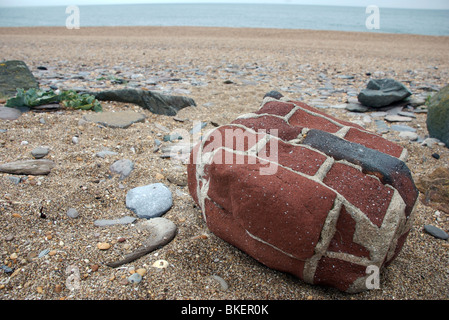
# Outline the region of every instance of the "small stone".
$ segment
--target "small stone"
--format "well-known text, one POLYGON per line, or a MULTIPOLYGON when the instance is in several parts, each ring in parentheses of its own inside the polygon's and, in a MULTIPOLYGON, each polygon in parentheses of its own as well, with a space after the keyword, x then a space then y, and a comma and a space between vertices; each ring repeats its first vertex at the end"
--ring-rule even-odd
POLYGON ((14 260, 17 259, 18 256, 17 253, 13 252, 15 253, 13 253, 10 255, 10 259, 14 260))
POLYGON ((38 255, 38 258, 41 258, 48 254, 50 251, 50 249, 46 249, 42 250, 38 255))
POLYGON ((438 159, 440 158, 440 155, 437 153, 433 153, 432 156, 433 158, 438 159))
POLYGON ((19 118, 22 114, 23 113, 19 110, 15 108, 7 107, 0 106, 0 119, 7 120, 15 120, 19 118))
POLYGON ((39 294, 42 294, 43 292, 43 287, 39 286, 36 288, 36 289, 39 294))
POLYGON ((0 172, 16 174, 31 175, 45 175, 49 174, 51 170, 55 165, 53 161, 44 159, 38 159, 36 160, 26 160, 7 163, 0 165, 0 172))
POLYGON ((96 264, 91 266, 91 270, 94 272, 98 271, 99 267, 100 266, 96 264))
POLYGON ((140 268, 136 270, 136 273, 140 274, 142 277, 146 274, 147 270, 144 268, 140 268))
POLYGON ((134 273, 130 276, 129 276, 127 280, 131 283, 140 283, 142 279, 142 275, 141 275, 138 273, 134 273))
POLYGON ((127 159, 122 159, 113 163, 110 167, 111 172, 115 173, 120 174, 119 180, 123 180, 129 176, 134 168, 134 164, 131 160, 127 159))
POLYGON ((79 212, 74 208, 69 208, 67 212, 67 216, 69 216, 71 218, 78 218, 79 216, 79 212))
POLYGON ((444 231, 439 228, 436 227, 431 225, 425 225, 424 228, 425 231, 436 238, 447 240, 449 237, 449 235, 444 231))
POLYGON ((94 223, 95 226, 101 227, 114 225, 121 224, 121 225, 133 223, 137 218, 128 216, 123 217, 118 219, 110 219, 96 220, 94 223))
POLYGON ((40 159, 44 157, 49 153, 49 149, 46 147, 37 147, 31 151, 32 156, 36 159, 40 159))
POLYGON ((413 120, 411 117, 407 117, 399 115, 387 115, 385 118, 386 121, 391 122, 409 122, 413 120))
POLYGON ((159 260, 155 261, 152 265, 154 267, 160 269, 164 269, 168 267, 169 265, 169 263, 165 260, 159 260))
POLYGON ((57 284, 54 289, 55 292, 57 293, 61 293, 63 289, 62 285, 58 284, 57 284))
POLYGON ((418 134, 414 132, 410 132, 404 131, 399 133, 399 137, 406 140, 414 141, 418 139, 418 134))
POLYGON ((147 219, 161 216, 169 210, 173 204, 171 190, 161 183, 157 183, 132 189, 127 193, 126 200, 126 207, 135 212, 139 218, 145 218, 147 219))
POLYGON ((79 138, 75 136, 73 137, 72 138, 72 143, 74 144, 78 144, 79 142, 79 138))
POLYGON ((97 248, 101 250, 107 250, 112 246, 108 243, 104 242, 102 243, 97 243, 97 248))

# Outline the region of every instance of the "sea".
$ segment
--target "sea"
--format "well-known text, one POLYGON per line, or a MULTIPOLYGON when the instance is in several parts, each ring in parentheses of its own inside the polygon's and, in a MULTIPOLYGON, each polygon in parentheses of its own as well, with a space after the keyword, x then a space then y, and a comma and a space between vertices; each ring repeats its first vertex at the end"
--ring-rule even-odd
POLYGON ((302 5, 292 4, 131 4, 124 5, 107 5, 35 7, 0 7, 0 27, 27 27, 50 26, 64 26, 68 28, 98 26, 192 26, 246 28, 268 28, 370 32, 401 34, 411 34, 441 36, 449 36, 449 10, 398 9, 386 8, 302 5))

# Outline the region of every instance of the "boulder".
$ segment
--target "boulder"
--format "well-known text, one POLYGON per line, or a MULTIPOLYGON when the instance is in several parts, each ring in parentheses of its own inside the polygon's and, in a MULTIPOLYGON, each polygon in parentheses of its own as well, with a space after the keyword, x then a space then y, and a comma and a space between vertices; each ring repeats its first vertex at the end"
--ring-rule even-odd
POLYGON ((7 99, 15 96, 18 88, 22 88, 26 90, 32 88, 38 88, 39 86, 37 81, 27 66, 23 61, 12 60, 10 61, 6 61, 0 62, 0 99, 7 99))
POLYGON ((355 124, 337 119, 303 103, 285 98, 277 100, 267 96, 259 111, 241 116, 229 124, 209 131, 191 152, 188 167, 188 187, 191 195, 201 210, 207 226, 214 234, 245 252, 268 267, 295 275, 307 283, 331 286, 346 292, 359 292, 369 289, 367 268, 374 266, 380 269, 393 261, 400 251, 411 228, 418 192, 405 161, 408 153, 404 148, 362 128, 355 124))
POLYGON ((187 97, 179 96, 164 95, 156 92, 137 89, 121 89, 119 90, 109 90, 97 92, 88 92, 88 94, 94 95, 96 99, 104 101, 116 101, 136 104, 145 109, 149 110, 153 113, 162 115, 175 116, 179 110, 189 106, 197 106, 193 99, 187 97))
POLYGON ((426 123, 427 127, 430 137, 439 139, 441 141, 449 148, 449 84, 443 88, 437 93, 431 97, 428 103, 428 110, 426 123))
POLYGON ((357 98, 360 103, 368 107, 372 107, 377 108, 384 107, 396 102, 400 101, 408 97, 412 94, 409 89, 400 82, 393 79, 371 79, 368 84, 367 87, 360 92, 357 98))

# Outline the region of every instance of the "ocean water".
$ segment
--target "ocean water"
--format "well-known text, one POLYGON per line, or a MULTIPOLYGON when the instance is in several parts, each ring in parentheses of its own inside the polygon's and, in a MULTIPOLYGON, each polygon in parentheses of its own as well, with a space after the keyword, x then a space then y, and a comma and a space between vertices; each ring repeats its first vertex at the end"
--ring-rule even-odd
MULTIPOLYGON (((372 13, 366 13, 366 7, 317 6, 282 4, 277 5, 261 4, 138 4, 130 5, 79 6, 79 28, 91 26, 187 26, 267 28, 323 30, 412 34, 443 36, 449 36, 449 10, 428 10, 379 8, 379 22, 378 29, 370 29, 365 25, 372 13)), ((66 13, 66 7, 0 7, 0 27, 66 26, 66 21, 70 16, 72 12, 66 13)))

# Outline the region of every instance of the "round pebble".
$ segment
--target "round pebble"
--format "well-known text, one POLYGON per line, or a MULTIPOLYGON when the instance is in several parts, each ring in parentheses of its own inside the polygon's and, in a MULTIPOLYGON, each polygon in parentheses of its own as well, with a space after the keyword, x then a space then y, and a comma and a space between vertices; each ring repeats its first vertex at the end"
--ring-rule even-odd
POLYGON ((158 260, 154 262, 152 266, 156 268, 162 269, 167 268, 169 264, 168 263, 166 260, 161 260, 163 259, 159 260, 158 260))
POLYGON ((79 214, 79 212, 74 208, 69 208, 67 212, 67 216, 69 216, 71 218, 78 218, 79 214))
POLYGON ((436 238, 447 240, 449 237, 449 235, 444 231, 439 228, 436 227, 431 225, 425 225, 424 228, 425 231, 436 238))

